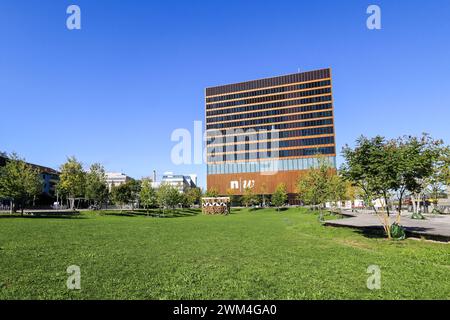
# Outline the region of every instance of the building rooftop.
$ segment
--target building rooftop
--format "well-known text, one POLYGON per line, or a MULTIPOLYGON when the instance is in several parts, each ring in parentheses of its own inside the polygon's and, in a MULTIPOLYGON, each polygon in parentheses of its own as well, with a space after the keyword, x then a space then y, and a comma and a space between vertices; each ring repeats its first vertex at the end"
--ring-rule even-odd
POLYGON ((215 86, 206 88, 206 96, 216 95, 239 91, 250 90, 262 88, 272 86, 284 85, 289 83, 311 81, 313 80, 327 78, 331 76, 331 68, 325 68, 325 69, 296 73, 285 75, 255 80, 230 84, 215 86))
MULTIPOLYGON (((54 169, 47 167, 31 163, 27 162, 26 163, 37 169, 42 173, 52 174, 56 175, 60 174, 60 172, 54 169)), ((1 156, 0 156, 0 166, 4 166, 9 159, 7 157, 1 156)))

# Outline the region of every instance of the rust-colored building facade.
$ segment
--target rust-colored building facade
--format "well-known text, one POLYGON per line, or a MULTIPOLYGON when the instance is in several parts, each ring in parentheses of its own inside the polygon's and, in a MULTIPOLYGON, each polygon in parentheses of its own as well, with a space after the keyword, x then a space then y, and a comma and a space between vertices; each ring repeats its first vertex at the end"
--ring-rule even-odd
POLYGON ((328 161, 334 168, 336 154, 331 69, 318 70, 208 88, 206 90, 207 174, 207 189, 217 189, 220 195, 242 195, 246 188, 252 188, 255 194, 272 194, 279 183, 284 183, 290 196, 290 202, 293 202, 296 182, 301 174, 318 164, 320 158, 328 161))

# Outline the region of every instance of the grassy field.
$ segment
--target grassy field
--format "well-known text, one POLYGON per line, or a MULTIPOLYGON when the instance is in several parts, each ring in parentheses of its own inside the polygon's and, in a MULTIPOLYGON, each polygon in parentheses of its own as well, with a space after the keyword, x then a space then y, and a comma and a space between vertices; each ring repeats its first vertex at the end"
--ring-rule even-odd
POLYGON ((38 218, 0 217, 0 299, 385 299, 450 298, 450 245, 414 240, 396 242, 364 235, 354 230, 321 226, 316 214, 296 208, 280 212, 271 209, 257 210, 234 210, 230 216, 204 216, 192 209, 172 217, 159 218, 136 214, 102 214, 91 212, 68 218, 38 218), (380 266, 382 273, 382 290, 370 290, 366 288, 367 267, 373 264, 380 266), (66 287, 67 274, 65 269, 70 265, 78 265, 81 269, 81 291, 69 291, 66 287))

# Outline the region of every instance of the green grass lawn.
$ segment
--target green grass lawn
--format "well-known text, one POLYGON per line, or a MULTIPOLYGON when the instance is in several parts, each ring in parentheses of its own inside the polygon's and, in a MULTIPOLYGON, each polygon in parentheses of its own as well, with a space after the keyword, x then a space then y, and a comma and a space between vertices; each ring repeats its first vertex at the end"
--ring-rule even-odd
POLYGON ((77 217, 61 218, 36 218, 0 217, 0 299, 335 299, 427 299, 450 299, 450 245, 414 240, 388 241, 383 238, 369 237, 351 229, 326 227, 321 225, 316 214, 296 208, 280 212, 270 209, 250 211, 239 210, 228 216, 204 216, 193 210, 170 217, 147 217, 143 214, 100 214, 96 212, 84 213, 77 217), (370 290, 366 288, 367 268, 371 264, 379 265, 382 272, 382 290, 370 290), (81 291, 69 291, 66 287, 67 274, 66 270, 69 265, 81 266, 81 291))

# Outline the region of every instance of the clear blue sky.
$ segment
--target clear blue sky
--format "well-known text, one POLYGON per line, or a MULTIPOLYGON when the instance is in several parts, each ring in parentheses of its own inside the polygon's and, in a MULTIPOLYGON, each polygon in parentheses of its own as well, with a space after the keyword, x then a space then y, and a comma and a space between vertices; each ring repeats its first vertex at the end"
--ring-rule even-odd
POLYGON ((346 143, 352 143, 361 133, 370 136, 381 134, 392 137, 404 134, 418 134, 425 131, 450 143, 450 0, 424 1, 234 1, 93 1, 79 0, 37 1, 1 0, 0 8, 0 150, 8 152, 15 151, 29 161, 56 168, 70 155, 76 155, 85 165, 100 161, 109 171, 122 171, 136 178, 151 174, 152 170, 199 174, 201 185, 205 183, 205 165, 176 166, 171 163, 170 152, 174 144, 169 138, 175 128, 193 129, 193 120, 204 120, 204 87, 273 76, 332 66, 333 72, 336 126, 338 150, 346 143), (80 5, 82 13, 82 30, 70 31, 66 28, 66 7, 71 4, 80 5), (366 7, 377 3, 382 9, 382 30, 372 31, 366 28, 366 7))

